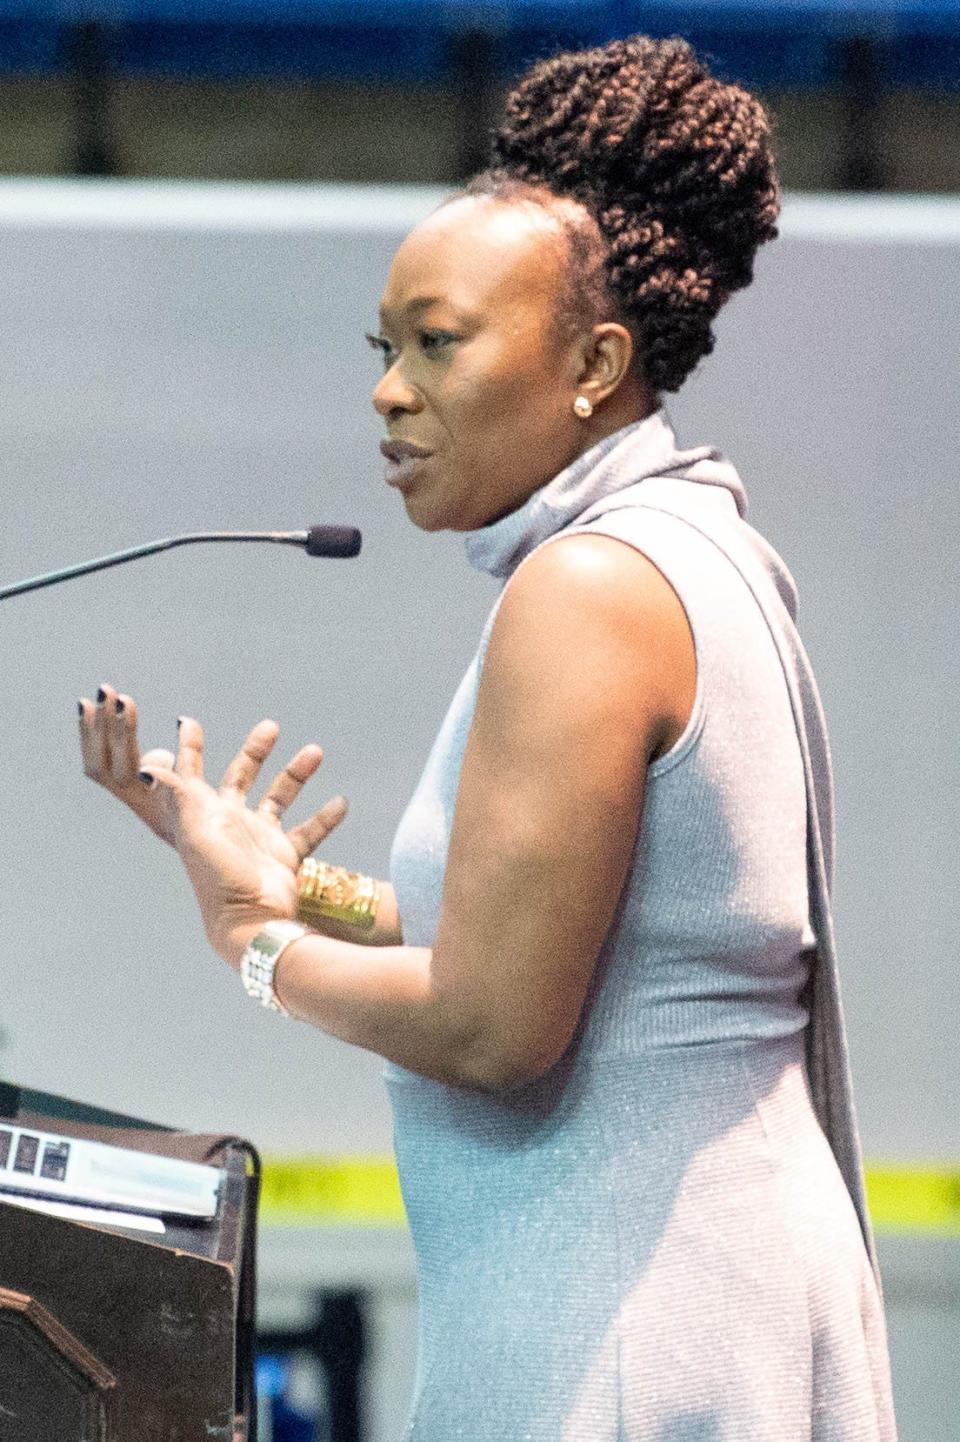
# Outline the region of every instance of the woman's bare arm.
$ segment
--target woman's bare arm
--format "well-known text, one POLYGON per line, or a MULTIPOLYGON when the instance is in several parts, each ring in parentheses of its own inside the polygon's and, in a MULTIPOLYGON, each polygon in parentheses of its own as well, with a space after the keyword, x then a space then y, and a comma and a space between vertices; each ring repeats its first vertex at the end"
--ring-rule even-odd
POLYGON ((681 725, 692 700, 696 661, 688 624, 676 595, 653 565, 629 547, 607 537, 559 539, 533 556, 511 581, 491 636, 460 779, 435 948, 387 947, 371 952, 311 935, 297 940, 282 955, 275 980, 280 998, 295 1014, 349 1042, 375 1050, 406 1068, 455 1085, 496 1088, 518 1084, 542 1074, 560 1057, 572 1037, 604 936, 609 928, 632 856, 641 815, 647 762, 665 737, 681 725))

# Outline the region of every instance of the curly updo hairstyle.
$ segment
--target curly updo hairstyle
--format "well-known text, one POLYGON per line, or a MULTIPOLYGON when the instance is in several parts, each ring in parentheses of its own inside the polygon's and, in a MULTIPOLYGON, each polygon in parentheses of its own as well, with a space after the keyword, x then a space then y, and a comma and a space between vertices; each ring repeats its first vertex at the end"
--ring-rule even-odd
POLYGON ((592 49, 558 54, 531 67, 508 94, 504 124, 494 133, 491 166, 467 185, 467 194, 548 202, 552 196, 578 201, 590 213, 579 224, 568 217, 577 207, 559 207, 571 249, 570 294, 561 301, 574 320, 620 319, 635 337, 639 374, 657 392, 674 392, 714 344, 712 322, 731 293, 751 282, 756 248, 777 235, 779 189, 768 120, 762 105, 745 90, 712 77, 684 40, 635 36, 592 49))

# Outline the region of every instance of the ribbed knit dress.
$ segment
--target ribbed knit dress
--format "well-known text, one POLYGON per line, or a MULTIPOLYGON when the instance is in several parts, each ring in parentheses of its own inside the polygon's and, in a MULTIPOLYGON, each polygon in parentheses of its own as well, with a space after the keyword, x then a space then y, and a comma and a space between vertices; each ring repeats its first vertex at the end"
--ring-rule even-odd
MULTIPOLYGON (((536 1083, 493 1095, 448 1087, 387 1063, 397 1159, 418 1265, 421 1330, 409 1442, 891 1442, 895 1438, 884 1324, 863 1200, 830 918, 832 824, 829 758, 812 677, 793 625, 796 592, 783 562, 743 518, 747 500, 735 469, 709 448, 681 452, 662 410, 598 443, 511 514, 466 538, 470 562, 507 582, 533 549, 579 529, 616 536, 649 557, 676 590, 690 622, 697 658, 696 696, 689 725, 672 750, 649 766, 642 819, 630 871, 573 1041, 562 1059, 536 1083)), ((390 864, 406 943, 430 947, 435 936, 460 767, 496 604, 396 835, 390 864)))

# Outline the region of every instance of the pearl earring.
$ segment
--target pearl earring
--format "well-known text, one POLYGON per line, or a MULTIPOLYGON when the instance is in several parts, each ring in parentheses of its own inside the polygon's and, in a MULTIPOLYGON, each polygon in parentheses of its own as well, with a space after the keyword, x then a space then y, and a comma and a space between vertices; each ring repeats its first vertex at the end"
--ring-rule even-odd
POLYGON ((573 409, 576 415, 581 419, 585 419, 591 416, 593 412, 593 407, 591 402, 587 396, 581 394, 577 396, 573 404, 573 409))

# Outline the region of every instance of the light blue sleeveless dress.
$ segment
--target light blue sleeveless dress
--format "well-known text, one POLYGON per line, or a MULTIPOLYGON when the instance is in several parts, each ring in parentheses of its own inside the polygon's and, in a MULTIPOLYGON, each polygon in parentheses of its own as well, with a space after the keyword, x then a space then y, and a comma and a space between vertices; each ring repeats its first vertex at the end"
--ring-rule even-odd
MULTIPOLYGON (((634 861, 597 965, 576 1036, 561 1061, 536 1083, 499 1094, 468 1093, 386 1065, 398 1166, 418 1263, 421 1328, 409 1442, 892 1442, 895 1436, 883 1315, 865 1209, 830 920, 832 820, 829 755, 812 677, 793 625, 796 592, 783 562, 744 520, 746 496, 734 469, 710 448, 681 452, 663 410, 594 446, 511 515, 466 537, 471 563, 507 581, 533 549, 579 529, 615 536, 647 555, 672 584, 688 614, 697 653, 697 695, 689 725, 672 750, 650 765, 634 861)), ((495 606, 396 835, 390 864, 406 942, 429 947, 435 936, 459 772, 495 606)))

